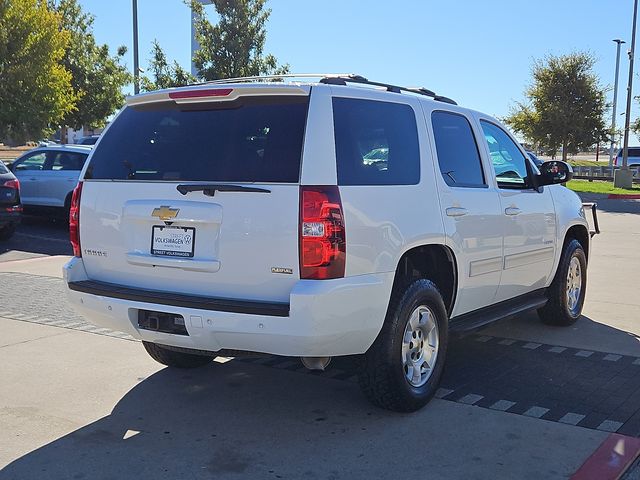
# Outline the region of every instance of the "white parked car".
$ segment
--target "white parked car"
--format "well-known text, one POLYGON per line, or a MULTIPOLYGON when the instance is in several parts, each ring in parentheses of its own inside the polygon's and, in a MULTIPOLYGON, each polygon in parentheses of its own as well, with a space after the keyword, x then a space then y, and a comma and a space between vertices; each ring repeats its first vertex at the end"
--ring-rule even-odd
POLYGON ((253 82, 210 84, 153 92, 132 97, 103 135, 83 171, 71 205, 71 236, 75 257, 63 268, 70 300, 95 325, 126 332, 140 339, 153 359, 172 367, 194 367, 209 364, 215 355, 237 355, 243 351, 301 357, 309 368, 324 368, 333 356, 358 355, 361 389, 374 404, 397 411, 413 411, 424 405, 436 391, 443 370, 450 331, 467 329, 536 308, 544 323, 571 326, 580 315, 585 296, 590 234, 579 197, 558 183, 571 179, 571 167, 564 162, 545 162, 536 171, 525 151, 498 120, 430 92, 371 82, 359 76, 328 76, 315 83, 253 82))
POLYGON ((11 166, 12 171, 19 181, 21 186, 21 198, 25 211, 32 213, 53 212, 63 216, 67 216, 71 200, 71 195, 77 183, 81 171, 88 156, 91 151, 91 147, 74 145, 52 145, 31 150, 15 160, 11 166))

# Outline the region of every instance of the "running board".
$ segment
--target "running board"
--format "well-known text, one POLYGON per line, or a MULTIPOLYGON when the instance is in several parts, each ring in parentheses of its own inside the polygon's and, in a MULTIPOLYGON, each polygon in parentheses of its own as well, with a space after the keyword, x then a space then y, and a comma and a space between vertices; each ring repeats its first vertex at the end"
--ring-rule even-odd
POLYGON ((449 331, 454 332, 461 332, 481 327, 489 323, 543 307, 547 302, 546 289, 540 289, 524 295, 523 295, 471 312, 450 319, 449 326, 449 331))

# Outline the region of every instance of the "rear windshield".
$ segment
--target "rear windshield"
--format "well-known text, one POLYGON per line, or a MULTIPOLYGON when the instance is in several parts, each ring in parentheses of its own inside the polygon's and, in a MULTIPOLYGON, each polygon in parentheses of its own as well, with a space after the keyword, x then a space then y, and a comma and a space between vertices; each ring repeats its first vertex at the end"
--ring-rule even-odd
POLYGON ((0 161, 0 174, 4 174, 8 173, 8 170, 2 161, 0 161))
POLYGON ((236 182, 272 182, 295 183, 299 181, 302 149, 309 97, 291 97, 257 97, 231 102, 216 102, 186 106, 179 106, 171 102, 141 106, 128 106, 104 134, 91 159, 85 178, 138 181, 142 180, 236 182))

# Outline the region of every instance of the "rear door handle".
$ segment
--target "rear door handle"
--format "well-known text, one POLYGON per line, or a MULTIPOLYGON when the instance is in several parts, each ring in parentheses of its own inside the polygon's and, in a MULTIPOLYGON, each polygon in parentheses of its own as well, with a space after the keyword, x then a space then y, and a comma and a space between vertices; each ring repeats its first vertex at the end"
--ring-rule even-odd
POLYGON ((446 209, 446 215, 452 217, 458 217, 466 215, 468 212, 466 208, 458 207, 450 207, 446 209))
POLYGON ((507 207, 505 210, 505 214, 507 215, 511 215, 511 216, 520 214, 521 212, 521 210, 519 208, 515 207, 507 207))

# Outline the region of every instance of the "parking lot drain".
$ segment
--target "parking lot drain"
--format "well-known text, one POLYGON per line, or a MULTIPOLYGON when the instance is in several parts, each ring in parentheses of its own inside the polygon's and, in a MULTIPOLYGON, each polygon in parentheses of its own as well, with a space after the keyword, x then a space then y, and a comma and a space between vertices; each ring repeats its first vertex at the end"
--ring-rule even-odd
POLYGON ((523 413, 523 415, 535 418, 539 418, 541 417, 549 411, 549 410, 550 409, 537 406, 533 406, 523 413))
POLYGON ((582 357, 586 358, 592 356, 594 352, 593 351, 581 350, 576 353, 575 352, 575 356, 582 357))
POLYGON ((579 422, 585 418, 585 415, 569 412, 559 419, 558 422, 573 425, 577 425, 579 422))
POLYGON ((620 360, 622 357, 622 355, 612 354, 607 354, 603 359, 603 360, 608 361, 612 361, 614 362, 620 360))
POLYGON ((523 345, 523 348, 533 350, 539 348, 542 344, 530 342, 523 345))
POLYGON ((549 349, 548 348, 548 352, 558 354, 563 352, 568 349, 565 347, 554 346, 549 349))
POLYGON ((458 403, 461 403, 469 405, 473 405, 484 398, 483 396, 475 394, 468 394, 458 400, 458 403))
POLYGON ((505 411, 514 406, 516 402, 512 402, 507 400, 499 400, 490 406, 489 408, 495 410, 501 411, 505 411))
POLYGON ((609 420, 605 420, 596 428, 599 430, 610 432, 616 432, 623 424, 623 423, 615 421, 609 420))
POLYGON ((494 337, 488 336, 481 336, 476 338, 476 341, 484 343, 489 341, 494 337))
POLYGON ((504 339, 498 342, 500 345, 504 345, 508 346, 513 344, 516 343, 516 340, 512 339, 504 339))
POLYGON ((435 397, 441 399, 454 392, 452 391, 454 390, 444 388, 440 388, 436 391, 435 396, 435 397))

